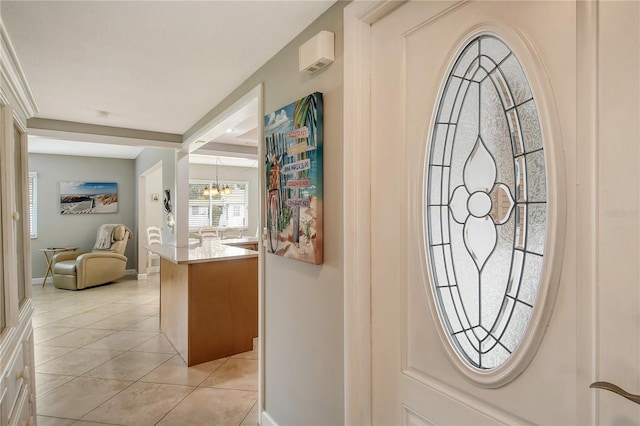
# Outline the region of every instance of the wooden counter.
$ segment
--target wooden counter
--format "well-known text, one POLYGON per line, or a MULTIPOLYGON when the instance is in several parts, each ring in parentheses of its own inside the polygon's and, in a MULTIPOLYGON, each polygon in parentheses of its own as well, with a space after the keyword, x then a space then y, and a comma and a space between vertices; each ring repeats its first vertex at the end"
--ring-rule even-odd
POLYGON ((219 247, 224 241, 211 240, 203 246, 191 247, 191 257, 187 254, 180 258, 170 257, 171 247, 161 246, 146 246, 149 250, 161 256, 160 271, 160 325, 163 332, 189 366, 252 350, 254 338, 258 336, 258 263, 257 252, 235 247, 219 247), (204 251, 210 254, 218 253, 207 260, 203 256, 204 251), (222 256, 223 251, 229 256, 222 256))

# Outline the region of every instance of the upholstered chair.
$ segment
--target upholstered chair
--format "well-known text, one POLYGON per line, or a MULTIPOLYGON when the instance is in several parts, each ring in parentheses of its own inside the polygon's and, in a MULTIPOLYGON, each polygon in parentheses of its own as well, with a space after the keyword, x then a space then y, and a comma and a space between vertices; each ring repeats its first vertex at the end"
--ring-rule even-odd
POLYGON ((128 240, 132 238, 132 231, 124 225, 117 225, 102 225, 98 233, 98 240, 91 253, 83 253, 78 251, 70 252, 62 252, 55 255, 52 261, 53 283, 56 288, 75 290, 86 288, 111 282, 124 276, 126 268, 127 258, 124 254, 128 240), (106 229, 108 233, 107 248, 98 248, 101 234, 106 229))

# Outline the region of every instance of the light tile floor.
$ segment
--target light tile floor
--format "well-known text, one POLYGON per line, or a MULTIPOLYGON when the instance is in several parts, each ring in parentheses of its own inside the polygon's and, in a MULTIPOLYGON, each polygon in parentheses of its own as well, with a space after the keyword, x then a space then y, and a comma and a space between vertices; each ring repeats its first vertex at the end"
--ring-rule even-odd
POLYGON ((188 367, 159 329, 159 284, 157 274, 144 281, 124 279, 112 284, 79 291, 59 290, 50 285, 33 287, 37 411, 39 426, 96 425, 181 425, 257 425, 257 352, 253 351, 194 366, 188 367))

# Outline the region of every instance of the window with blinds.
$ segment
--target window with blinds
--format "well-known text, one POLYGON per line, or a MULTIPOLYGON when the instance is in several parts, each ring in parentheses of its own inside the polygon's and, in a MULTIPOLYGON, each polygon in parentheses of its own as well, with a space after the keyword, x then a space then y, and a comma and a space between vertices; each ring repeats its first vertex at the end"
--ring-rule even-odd
POLYGON ((37 172, 29 172, 28 189, 29 214, 30 224, 30 238, 37 238, 37 172))
POLYGON ((190 181, 189 188, 189 231, 195 231, 204 226, 215 226, 223 228, 230 228, 247 229, 248 225, 248 182, 224 182, 229 186, 231 193, 227 195, 215 194, 211 193, 212 182, 190 181))

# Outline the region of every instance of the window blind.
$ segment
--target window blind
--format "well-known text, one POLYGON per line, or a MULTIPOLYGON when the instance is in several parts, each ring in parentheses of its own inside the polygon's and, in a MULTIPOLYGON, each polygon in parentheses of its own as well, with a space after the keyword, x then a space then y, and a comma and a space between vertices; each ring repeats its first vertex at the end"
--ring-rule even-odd
POLYGON ((231 194, 227 195, 203 195, 205 188, 211 188, 212 183, 191 181, 189 187, 189 230, 193 232, 204 226, 212 226, 247 229, 248 223, 248 182, 225 182, 231 190, 231 194))

